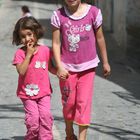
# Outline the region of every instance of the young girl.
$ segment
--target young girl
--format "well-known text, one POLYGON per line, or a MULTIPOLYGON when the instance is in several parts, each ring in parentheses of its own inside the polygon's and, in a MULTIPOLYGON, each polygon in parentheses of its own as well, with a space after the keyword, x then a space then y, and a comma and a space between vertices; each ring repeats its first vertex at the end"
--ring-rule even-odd
POLYGON ((24 45, 16 51, 13 62, 13 65, 15 65, 18 73, 19 73, 18 86, 17 91, 17 95, 22 101, 24 106, 25 114, 25 122, 27 129, 27 133, 25 139, 26 140, 47 140, 53 140, 52 131, 53 118, 50 111, 50 107, 51 91, 52 93, 48 72, 48 68, 51 73, 55 74, 56 70, 52 67, 51 62, 51 54, 49 49, 47 46, 41 45, 38 44, 38 39, 40 39, 43 35, 43 31, 42 27, 36 19, 32 17, 26 17, 19 19, 16 24, 13 33, 13 44, 20 45, 24 45))
POLYGON ((25 16, 29 17, 32 16, 32 15, 28 7, 28 6, 25 5, 21 7, 22 13, 22 17, 27 17, 25 16))
POLYGON ((79 125, 79 140, 86 140, 87 129, 90 124, 91 112, 92 99, 93 91, 93 85, 95 74, 95 68, 98 66, 99 60, 98 56, 96 52, 96 41, 97 41, 101 56, 103 65, 103 73, 106 78, 109 75, 111 70, 108 61, 107 55, 106 46, 102 30, 102 15, 100 9, 94 6, 89 5, 85 3, 80 0, 64 0, 64 6, 54 12, 51 19, 51 23, 53 27, 53 49, 54 57, 56 62, 57 70, 57 75, 60 79, 60 87, 62 95, 63 113, 65 121, 66 127, 66 140, 78 140, 74 133, 73 126, 73 122, 79 125))

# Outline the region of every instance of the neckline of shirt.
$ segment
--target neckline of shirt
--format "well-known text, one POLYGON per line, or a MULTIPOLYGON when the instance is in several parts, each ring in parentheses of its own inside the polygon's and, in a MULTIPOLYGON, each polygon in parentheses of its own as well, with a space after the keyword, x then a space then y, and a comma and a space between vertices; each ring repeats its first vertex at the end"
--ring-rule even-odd
POLYGON ((72 19, 77 20, 81 19, 87 15, 90 9, 91 5, 88 4, 86 10, 86 12, 82 15, 78 17, 76 17, 70 14, 66 7, 64 7, 64 12, 65 10, 66 15, 72 19))

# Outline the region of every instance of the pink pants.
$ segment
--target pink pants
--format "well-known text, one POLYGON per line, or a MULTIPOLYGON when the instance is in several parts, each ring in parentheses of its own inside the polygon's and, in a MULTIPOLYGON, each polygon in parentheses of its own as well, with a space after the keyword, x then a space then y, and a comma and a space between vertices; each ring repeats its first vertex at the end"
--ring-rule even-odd
POLYGON ((45 97, 38 99, 35 100, 21 99, 23 103, 25 112, 25 122, 27 130, 27 133, 25 137, 25 140, 53 140, 52 130, 53 120, 52 113, 51 115, 50 108, 50 96, 45 96, 45 97))
POLYGON ((64 81, 60 80, 60 87, 62 96, 63 112, 64 118, 67 120, 71 120, 80 125, 88 125, 90 124, 91 112, 92 101, 93 91, 93 85, 95 74, 95 69, 92 69, 81 72, 76 72, 78 73, 72 72, 70 72, 70 74, 67 80, 64 81))

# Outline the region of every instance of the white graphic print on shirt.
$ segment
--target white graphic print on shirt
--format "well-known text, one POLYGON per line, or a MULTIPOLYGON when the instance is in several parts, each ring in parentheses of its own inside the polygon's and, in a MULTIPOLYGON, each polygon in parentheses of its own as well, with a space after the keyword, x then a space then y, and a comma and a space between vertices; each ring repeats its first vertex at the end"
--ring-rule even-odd
POLYGON ((35 68, 41 68, 45 69, 46 67, 46 62, 45 61, 41 62, 40 61, 36 61, 35 68))
MULTIPOLYGON (((25 88, 26 94, 26 95, 31 96, 37 95, 40 89, 39 88, 37 84, 27 84, 25 88)), ((39 68, 46 69, 46 62, 45 61, 41 62, 40 61, 36 61, 34 67, 38 69, 39 68)))
POLYGON ((86 31, 90 31, 91 29, 91 25, 87 24, 85 25, 81 24, 80 26, 76 25, 71 25, 73 24, 69 21, 66 23, 65 24, 66 28, 68 28, 65 32, 68 37, 69 47, 69 51, 74 52, 76 52, 79 47, 78 43, 80 42, 80 34, 79 33, 86 31))
POLYGON ((31 96, 37 95, 39 91, 39 89, 38 85, 32 84, 27 84, 25 89, 26 93, 26 95, 31 96))

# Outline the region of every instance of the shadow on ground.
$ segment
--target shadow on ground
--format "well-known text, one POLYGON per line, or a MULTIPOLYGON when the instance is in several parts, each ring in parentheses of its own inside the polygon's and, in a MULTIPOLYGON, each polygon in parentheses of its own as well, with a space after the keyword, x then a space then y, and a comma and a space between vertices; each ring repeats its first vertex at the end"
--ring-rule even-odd
POLYGON ((11 138, 14 140, 24 140, 24 137, 22 136, 15 136, 11 138))
POLYGON ((24 112, 23 108, 21 104, 8 104, 4 105, 0 105, 0 110, 1 114, 2 112, 6 113, 7 111, 7 114, 5 115, 0 115, 0 119, 21 119, 19 118, 23 119, 24 118, 18 117, 17 117, 9 115, 9 112, 13 113, 14 112, 22 112, 20 113, 24 112))
POLYGON ((89 128, 99 132, 102 133, 112 136, 118 139, 119 140, 132 140, 134 138, 136 140, 138 140, 140 136, 140 134, 138 133, 136 133, 133 131, 122 129, 115 127, 114 127, 107 125, 102 124, 92 123, 90 127, 89 128))
POLYGON ((0 140, 12 140, 10 139, 15 140, 24 140, 24 137, 22 136, 15 136, 9 139, 3 139, 5 138, 1 139, 0 140))
MULTIPOLYGON (((110 125, 99 124, 95 123, 91 123, 90 127, 89 125, 89 129, 90 129, 97 132, 111 136, 118 139, 119 140, 132 140, 134 138, 135 140, 139 140, 140 134, 138 133, 136 133, 133 131, 128 130, 115 127, 113 127, 110 125)), ((55 115, 54 118, 54 120, 60 122, 64 123, 64 119, 62 117, 58 116, 55 115)))
POLYGON ((0 112, 2 112, 3 110, 7 111, 5 110, 9 111, 22 112, 23 112, 23 108, 22 104, 9 104, 5 105, 0 105, 0 112))
MULTIPOLYGON (((121 48, 118 47, 116 42, 113 38, 111 33, 105 32, 105 36, 107 47, 108 54, 109 60, 111 67, 111 75, 106 79, 118 85, 126 90, 126 92, 123 92, 119 90, 117 91, 113 89, 112 88, 112 93, 126 101, 136 104, 140 104, 140 90, 139 86, 140 80, 140 71, 138 71, 134 68, 130 66, 127 62, 125 54, 121 49, 121 48)), ((103 77, 101 63, 99 63, 99 66, 96 71, 98 76, 103 77)))

